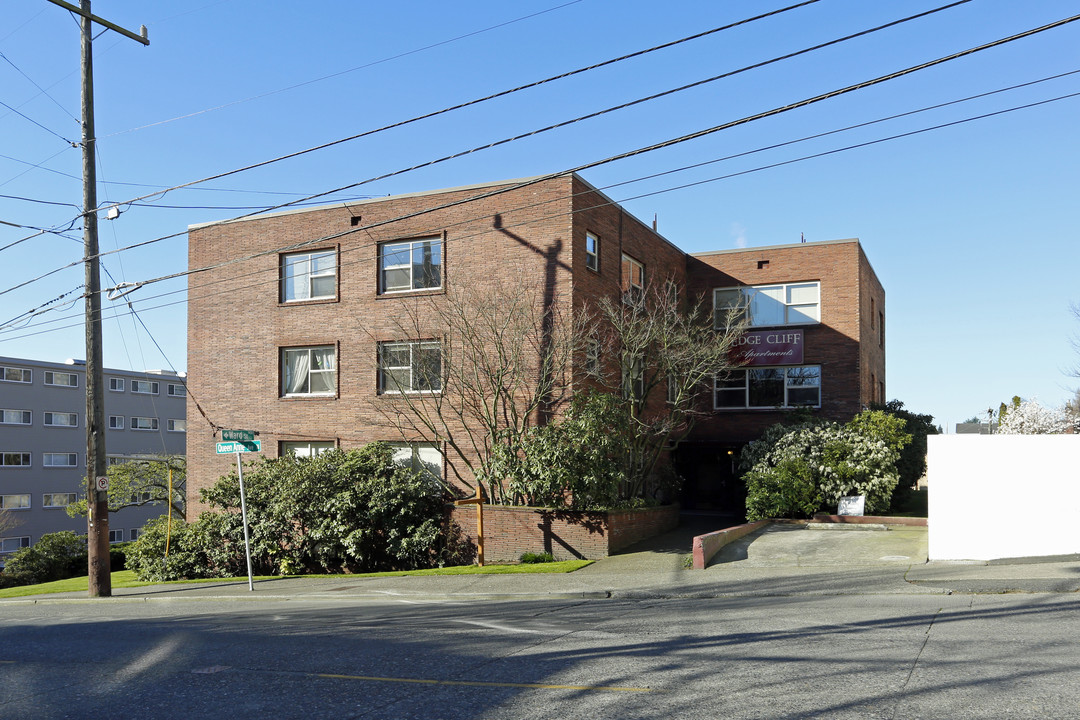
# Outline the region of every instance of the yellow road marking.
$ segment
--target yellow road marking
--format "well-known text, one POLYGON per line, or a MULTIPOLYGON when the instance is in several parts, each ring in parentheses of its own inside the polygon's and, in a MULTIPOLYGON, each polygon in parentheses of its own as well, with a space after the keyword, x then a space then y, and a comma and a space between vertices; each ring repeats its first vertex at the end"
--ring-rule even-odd
POLYGON ((617 692, 658 692, 653 689, 647 688, 612 686, 569 685, 522 683, 489 682, 479 681, 460 681, 438 680, 411 678, 400 678, 335 674, 316 674, 317 677, 332 679, 341 679, 365 681, 457 686, 539 689, 558 689, 604 691, 617 692))

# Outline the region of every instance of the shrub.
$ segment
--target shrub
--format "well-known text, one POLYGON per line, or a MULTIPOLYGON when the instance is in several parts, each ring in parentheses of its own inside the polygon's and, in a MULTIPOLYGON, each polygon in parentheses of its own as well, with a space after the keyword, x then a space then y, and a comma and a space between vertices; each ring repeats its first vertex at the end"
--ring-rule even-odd
POLYGON ((815 484, 813 474, 805 461, 795 458, 789 458, 781 461, 776 467, 769 470, 754 470, 746 474, 747 492, 747 520, 770 518, 807 516, 819 507, 821 499, 815 484))
POLYGON ((34 545, 18 550, 10 556, 6 562, 4 573, 7 582, 13 585, 28 585, 65 579, 87 574, 88 564, 86 537, 70 531, 44 534, 34 545))
POLYGON ((521 555, 520 560, 520 564, 529 564, 550 563, 555 561, 553 554, 548 552, 538 553, 526 552, 521 555))

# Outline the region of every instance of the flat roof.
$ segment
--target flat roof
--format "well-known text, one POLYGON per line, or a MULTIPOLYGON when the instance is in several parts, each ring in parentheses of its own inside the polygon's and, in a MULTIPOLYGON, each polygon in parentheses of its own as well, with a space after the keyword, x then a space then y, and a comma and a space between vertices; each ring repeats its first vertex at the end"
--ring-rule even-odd
POLYGON ((688 253, 692 257, 702 257, 718 255, 754 252, 782 249, 799 248, 814 246, 840 244, 860 243, 859 238, 851 238, 847 239, 842 239, 819 241, 811 241, 795 243, 764 246, 759 246, 702 252, 696 253, 688 253))

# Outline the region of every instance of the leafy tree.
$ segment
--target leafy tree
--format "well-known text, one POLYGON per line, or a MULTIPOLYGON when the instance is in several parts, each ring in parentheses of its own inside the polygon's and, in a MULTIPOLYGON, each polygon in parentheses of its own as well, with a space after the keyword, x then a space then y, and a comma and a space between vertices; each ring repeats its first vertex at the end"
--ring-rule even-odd
POLYGON ((6 581, 15 585, 23 585, 36 584, 85 575, 87 570, 87 552, 86 537, 70 531, 62 531, 55 533, 45 534, 32 546, 19 549, 7 559, 3 574, 6 581))
POLYGON ((1073 424, 1064 409, 1045 408, 1035 400, 1018 402, 1007 414, 999 425, 999 434, 1060 434, 1068 431, 1073 424))
MULTIPOLYGON (((183 456, 171 456, 159 459, 135 459, 110 466, 107 471, 109 482, 109 511, 113 513, 125 508, 156 504, 170 503, 175 517, 186 518, 186 462, 183 456)), ((77 502, 68 505, 66 510, 70 517, 87 516, 86 498, 80 498, 77 502)))
MULTIPOLYGON (((906 505, 913 488, 926 471, 927 445, 927 436, 941 433, 939 428, 933 423, 933 415, 915 413, 906 409, 903 402, 899 400, 892 400, 886 403, 870 405, 872 410, 880 410, 904 421, 903 432, 911 437, 911 441, 900 449, 900 456, 896 463, 899 479, 890 504, 891 508, 896 510, 906 505)), ((969 422, 979 422, 978 418, 969 422)))
POLYGON ((842 496, 865 495, 867 510, 873 512, 886 510, 899 477, 896 466, 901 450, 912 439, 903 430, 906 421, 882 411, 864 411, 845 425, 834 423, 815 423, 792 426, 779 425, 769 428, 760 440, 747 444, 740 461, 752 483, 748 482, 747 519, 760 519, 769 515, 761 515, 776 506, 775 497, 783 491, 801 502, 785 500, 784 508, 809 513, 803 500, 809 502, 807 493, 799 489, 806 486, 808 473, 820 505, 829 509, 835 508, 842 496))
POLYGON ((584 392, 574 398, 568 411, 561 417, 545 425, 532 428, 520 444, 512 449, 500 449, 491 466, 491 471, 507 479, 506 493, 515 504, 588 510, 608 509, 626 504, 622 499, 625 482, 624 466, 633 441, 629 434, 629 419, 626 404, 617 396, 606 393, 584 392))
MULTIPOLYGON (((434 566, 448 558, 444 541, 442 488, 428 476, 395 465, 391 448, 383 443, 372 443, 358 450, 325 452, 312 457, 263 458, 248 466, 244 473, 253 572, 260 574, 290 574, 308 571, 333 572, 361 572, 434 566)), ((230 577, 246 573, 238 476, 233 472, 201 492, 201 498, 217 512, 205 512, 193 523, 174 523, 169 559, 164 558, 165 530, 162 519, 150 523, 128 555, 129 564, 142 577, 230 577)))

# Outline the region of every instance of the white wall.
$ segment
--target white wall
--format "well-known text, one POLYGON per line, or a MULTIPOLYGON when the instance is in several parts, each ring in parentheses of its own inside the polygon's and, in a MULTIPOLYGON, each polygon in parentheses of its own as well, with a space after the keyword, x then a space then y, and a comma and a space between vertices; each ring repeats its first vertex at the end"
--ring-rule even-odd
POLYGON ((934 435, 928 437, 928 477, 929 493, 928 552, 930 560, 981 560, 1080 553, 1080 435, 934 435))

